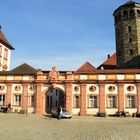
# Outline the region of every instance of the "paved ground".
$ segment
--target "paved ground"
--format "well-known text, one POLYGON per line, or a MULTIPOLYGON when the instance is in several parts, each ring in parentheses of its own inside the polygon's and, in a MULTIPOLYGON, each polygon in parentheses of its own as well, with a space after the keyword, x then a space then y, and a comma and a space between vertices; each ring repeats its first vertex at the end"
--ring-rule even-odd
POLYGON ((140 118, 118 118, 108 117, 104 118, 88 116, 86 117, 75 116, 71 119, 59 120, 47 117, 40 116, 34 115, 28 115, 26 118, 26 115, 20 114, 6 114, 0 113, 0 140, 140 140, 140 118))

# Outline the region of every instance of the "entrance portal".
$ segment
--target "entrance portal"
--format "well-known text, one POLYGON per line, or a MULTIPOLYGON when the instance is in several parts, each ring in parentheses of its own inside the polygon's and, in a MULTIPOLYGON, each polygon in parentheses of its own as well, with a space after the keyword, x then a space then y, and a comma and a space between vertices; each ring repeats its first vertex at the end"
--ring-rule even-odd
POLYGON ((65 107, 65 97, 64 92, 58 89, 50 89, 46 94, 46 113, 50 113, 51 109, 52 109, 61 105, 63 107, 65 107))

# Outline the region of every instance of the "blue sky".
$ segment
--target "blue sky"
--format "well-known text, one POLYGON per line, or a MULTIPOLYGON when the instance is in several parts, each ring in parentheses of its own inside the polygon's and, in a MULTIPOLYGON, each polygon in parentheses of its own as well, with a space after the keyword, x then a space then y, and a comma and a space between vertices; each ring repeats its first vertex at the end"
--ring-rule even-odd
POLYGON ((25 62, 32 66, 36 68, 40 68, 43 70, 50 70, 51 66, 54 65, 56 66, 58 70, 75 70, 87 61, 96 67, 100 65, 107 57, 107 54, 111 54, 115 52, 115 40, 114 23, 112 14, 115 9, 119 6, 128 1, 126 0, 101 0, 103 1, 95 0, 1 0, 0 7, 0 23, 2 26, 2 30, 5 34, 9 41, 16 49, 12 51, 11 60, 11 69, 25 62))

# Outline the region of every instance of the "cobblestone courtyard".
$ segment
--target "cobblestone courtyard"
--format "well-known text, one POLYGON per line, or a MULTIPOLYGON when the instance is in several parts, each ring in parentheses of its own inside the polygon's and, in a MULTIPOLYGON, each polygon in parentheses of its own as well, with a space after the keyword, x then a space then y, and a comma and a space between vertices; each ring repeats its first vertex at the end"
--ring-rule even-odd
POLYGON ((71 119, 58 120, 56 119, 42 116, 32 115, 28 115, 28 116, 21 114, 5 114, 1 113, 0 116, 0 121, 1 119, 0 126, 1 126, 0 133, 0 140, 139 140, 140 138, 140 118, 117 118, 109 117, 103 118, 88 116, 87 117, 75 116, 71 119))

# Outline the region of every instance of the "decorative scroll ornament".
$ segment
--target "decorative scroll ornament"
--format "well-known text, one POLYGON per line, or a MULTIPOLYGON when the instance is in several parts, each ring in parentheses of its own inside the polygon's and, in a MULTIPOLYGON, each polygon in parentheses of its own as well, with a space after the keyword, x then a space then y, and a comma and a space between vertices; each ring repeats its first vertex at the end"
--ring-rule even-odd
POLYGON ((92 92, 96 90, 96 86, 91 86, 90 85, 89 90, 92 92))
POLYGON ((129 91, 133 91, 134 90, 134 86, 131 85, 127 87, 128 92, 129 91))
POLYGON ((49 80, 58 80, 60 73, 57 71, 55 66, 53 66, 51 71, 50 71, 48 76, 49 78, 49 80))
POLYGON ((29 89, 31 90, 29 91, 33 91, 34 89, 34 85, 31 85, 29 89))
POLYGON ((109 86, 108 89, 110 91, 114 91, 115 90, 115 86, 109 86))
POLYGON ((16 85, 15 88, 16 91, 18 91, 22 88, 18 85, 16 85))
POLYGON ((74 89, 75 92, 79 91, 79 87, 77 86, 75 86, 74 89))
POLYGON ((4 90, 5 87, 2 85, 0 85, 0 91, 4 90))
POLYGON ((6 69, 8 68, 7 65, 3 65, 3 68, 6 69))

